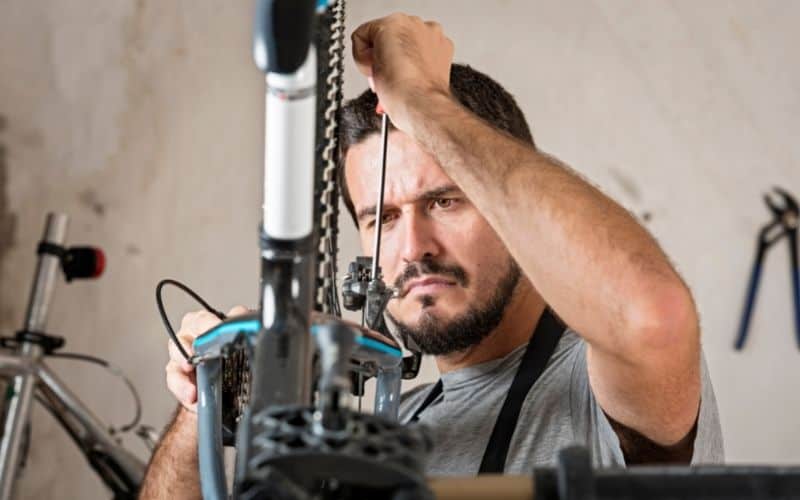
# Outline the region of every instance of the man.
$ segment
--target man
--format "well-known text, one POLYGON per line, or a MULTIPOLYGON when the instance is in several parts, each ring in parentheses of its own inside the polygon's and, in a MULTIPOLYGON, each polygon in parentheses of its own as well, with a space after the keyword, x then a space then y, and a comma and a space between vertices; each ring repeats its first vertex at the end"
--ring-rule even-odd
MULTIPOLYGON (((428 463, 428 474, 471 474, 493 470, 516 474, 554 461, 556 450, 573 443, 588 445, 596 465, 666 462, 705 462, 722 460, 721 434, 711 384, 702 365, 697 312, 689 291, 651 236, 627 212, 565 166, 535 148, 523 116, 510 95, 488 77, 463 66, 451 66, 453 46, 438 24, 398 14, 361 25, 353 34, 353 53, 359 69, 374 88, 348 104, 343 114, 341 144, 344 161, 340 176, 347 204, 356 220, 363 248, 369 250, 376 222, 383 225, 381 264, 386 279, 401 291, 386 309, 390 325, 422 351, 436 356, 442 384, 423 386, 404 396, 400 420, 420 420, 434 431, 434 451, 428 463), (389 141, 383 220, 375 222, 376 184, 380 148, 375 107, 378 102, 394 124, 389 141), (531 376, 528 368, 540 365, 539 372, 531 376)), ((183 405, 153 458, 142 494, 146 498, 197 498, 195 391, 190 368, 172 346, 167 383, 183 405)), ((218 321, 209 314, 197 313, 185 316, 180 335, 185 344, 218 321)))

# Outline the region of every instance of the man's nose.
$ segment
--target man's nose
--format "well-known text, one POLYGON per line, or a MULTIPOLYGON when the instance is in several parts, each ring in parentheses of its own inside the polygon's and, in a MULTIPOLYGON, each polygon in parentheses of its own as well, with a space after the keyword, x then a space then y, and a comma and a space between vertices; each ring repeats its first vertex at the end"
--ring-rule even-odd
POLYGON ((405 218, 404 231, 403 235, 404 239, 402 247, 402 259, 406 262, 416 262, 421 260, 425 257, 435 257, 440 254, 441 248, 436 238, 435 232, 430 219, 421 214, 411 212, 405 218))

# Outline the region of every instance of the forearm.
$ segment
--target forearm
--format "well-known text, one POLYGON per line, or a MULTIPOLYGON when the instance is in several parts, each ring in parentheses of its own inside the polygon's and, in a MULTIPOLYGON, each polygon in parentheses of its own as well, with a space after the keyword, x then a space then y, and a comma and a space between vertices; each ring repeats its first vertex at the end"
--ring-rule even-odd
POLYGON ((139 496, 140 500, 155 500, 159 499, 182 500, 193 500, 201 498, 198 468, 197 437, 197 415, 180 406, 173 420, 155 451, 148 466, 139 496))
POLYGON ((409 109, 413 136, 426 148, 490 223, 543 297, 565 320, 592 344, 618 353, 631 339, 624 336, 636 331, 631 322, 646 323, 650 309, 663 307, 664 301, 681 301, 688 297, 686 289, 653 239, 625 210, 562 164, 488 125, 446 96, 428 96, 409 109))

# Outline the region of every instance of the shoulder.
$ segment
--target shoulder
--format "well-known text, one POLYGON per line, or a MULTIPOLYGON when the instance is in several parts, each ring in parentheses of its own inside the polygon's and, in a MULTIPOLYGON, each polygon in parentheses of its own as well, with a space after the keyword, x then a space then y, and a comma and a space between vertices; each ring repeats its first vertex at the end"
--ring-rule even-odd
POLYGON ((406 404, 413 401, 417 400, 421 401, 429 391, 435 383, 424 383, 415 386, 401 394, 401 404, 406 404))
POLYGON ((567 328, 562 335, 547 365, 547 371, 552 371, 557 372, 558 377, 567 380, 572 378, 576 375, 575 371, 576 365, 579 365, 581 360, 585 360, 586 342, 573 330, 567 328))
POLYGON ((400 398, 399 419, 400 422, 405 422, 411 415, 415 409, 420 406, 431 390, 435 383, 422 383, 402 393, 400 398))

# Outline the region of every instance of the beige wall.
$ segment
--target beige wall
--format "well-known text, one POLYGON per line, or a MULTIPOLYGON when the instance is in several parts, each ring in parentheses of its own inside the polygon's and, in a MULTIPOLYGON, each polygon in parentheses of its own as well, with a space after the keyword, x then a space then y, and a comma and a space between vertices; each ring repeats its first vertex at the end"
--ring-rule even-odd
MULTIPOLYGON (((398 9, 441 21, 456 44, 456 58, 494 76, 518 98, 540 146, 573 166, 637 214, 651 213, 650 226, 693 289, 702 314, 705 348, 717 390, 729 458, 733 461, 800 462, 800 399, 796 386, 800 373, 800 356, 793 335, 786 248, 775 248, 766 265, 751 340, 743 354, 731 349, 758 227, 769 218, 758 196, 773 183, 800 193, 800 148, 796 139, 800 112, 800 70, 794 62, 800 3, 785 1, 462 1, 350 1, 348 26, 398 9)), ((51 315, 51 330, 67 336, 69 349, 107 357, 130 374, 145 398, 144 421, 162 426, 174 406, 162 383, 166 339, 155 310, 152 290, 159 277, 183 278, 216 305, 253 304, 257 297, 256 231, 261 195, 262 81, 250 58, 251 2, 7 1, 0 3, 0 112, 8 122, 0 137, 6 148, 6 170, 0 177, 0 327, 7 332, 20 325, 34 262, 33 253, 47 209, 71 214, 70 243, 97 243, 108 253, 109 269, 102 281, 59 286, 51 315)), ((103 498, 104 491, 50 417, 37 408, 29 467, 19 498, 103 498)), ((53 364, 104 419, 123 424, 132 407, 122 386, 93 367, 55 360, 53 364)), ((355 255, 356 243, 351 230, 345 232, 343 262, 355 255)), ((350 65, 346 93, 352 95, 364 86, 350 65)), ((192 305, 171 295, 175 320, 192 305)), ((146 454, 135 438, 125 438, 133 449, 146 454)))

